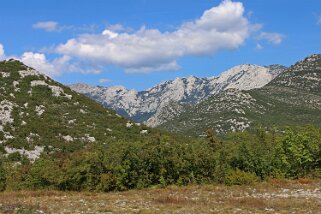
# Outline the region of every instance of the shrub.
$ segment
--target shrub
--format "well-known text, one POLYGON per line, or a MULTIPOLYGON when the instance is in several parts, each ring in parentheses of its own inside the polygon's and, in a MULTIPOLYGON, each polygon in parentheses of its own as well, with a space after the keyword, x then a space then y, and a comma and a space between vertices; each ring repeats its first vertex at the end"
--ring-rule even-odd
POLYGON ((104 192, 115 190, 116 186, 116 180, 115 176, 111 173, 105 173, 101 175, 101 178, 100 183, 99 190, 106 191, 104 192))
POLYGON ((234 170, 230 170, 227 174, 225 180, 225 184, 228 185, 249 185, 259 181, 259 179, 256 175, 256 174, 248 172, 245 172, 238 169, 234 170))

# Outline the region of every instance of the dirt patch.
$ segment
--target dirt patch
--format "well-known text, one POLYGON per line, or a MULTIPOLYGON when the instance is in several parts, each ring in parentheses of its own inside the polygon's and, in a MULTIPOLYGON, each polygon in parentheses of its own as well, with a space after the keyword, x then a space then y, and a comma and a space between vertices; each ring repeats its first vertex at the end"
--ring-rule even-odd
POLYGON ((206 185, 198 186, 157 188, 141 190, 134 190, 125 192, 103 193, 94 193, 84 192, 82 193, 70 192, 40 191, 36 192, 9 192, 0 194, 0 213, 214 213, 305 213, 319 213, 321 209, 321 192, 319 189, 321 182, 310 180, 308 182, 304 180, 296 181, 273 180, 268 182, 260 183, 250 186, 233 186, 229 187, 225 186, 206 185))

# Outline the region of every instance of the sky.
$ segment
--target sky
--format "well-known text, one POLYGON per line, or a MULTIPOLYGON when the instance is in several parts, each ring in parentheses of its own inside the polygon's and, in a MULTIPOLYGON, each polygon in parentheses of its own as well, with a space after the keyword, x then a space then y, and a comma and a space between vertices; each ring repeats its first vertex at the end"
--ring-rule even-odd
POLYGON ((153 86, 163 81, 191 75, 199 77, 216 76, 234 66, 241 64, 252 64, 263 65, 280 64, 288 66, 314 53, 321 53, 321 0, 315 0, 200 0, 45 0, 30 0, 26 1, 16 0, 0 0, 0 60, 15 58, 55 79, 65 84, 70 84, 79 82, 105 86, 122 85, 130 89, 143 90, 153 86))

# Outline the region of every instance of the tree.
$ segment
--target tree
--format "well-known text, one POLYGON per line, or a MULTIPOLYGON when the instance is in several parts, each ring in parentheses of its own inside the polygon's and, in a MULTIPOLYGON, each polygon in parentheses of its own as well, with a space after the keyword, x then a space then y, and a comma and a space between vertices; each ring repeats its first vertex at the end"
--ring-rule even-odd
POLYGON ((311 138, 309 134, 304 132, 300 132, 296 133, 290 130, 286 132, 285 136, 281 142, 279 149, 280 156, 281 162, 281 169, 286 173, 288 177, 293 178, 297 178, 305 175, 317 166, 318 154, 320 153, 320 149, 316 140, 316 139, 311 138))
POLYGON ((216 135, 216 131, 213 129, 210 129, 206 130, 206 137, 208 141, 209 146, 211 147, 213 151, 215 151, 219 148, 221 143, 217 137, 216 135))

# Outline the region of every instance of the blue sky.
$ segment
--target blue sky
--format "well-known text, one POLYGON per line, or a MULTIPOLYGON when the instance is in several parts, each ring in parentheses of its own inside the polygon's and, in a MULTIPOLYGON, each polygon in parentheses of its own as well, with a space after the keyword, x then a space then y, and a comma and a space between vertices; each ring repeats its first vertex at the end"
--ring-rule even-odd
POLYGON ((249 0, 240 1, 194 0, 42 0, 11 0, 1 2, 0 13, 0 59, 15 57, 45 73, 65 84, 84 82, 94 85, 123 85, 128 88, 143 90, 162 81, 190 75, 202 77, 216 75, 236 65, 249 63, 262 65, 281 64, 288 66, 312 53, 321 53, 321 0, 271 0, 267 1, 249 0))

